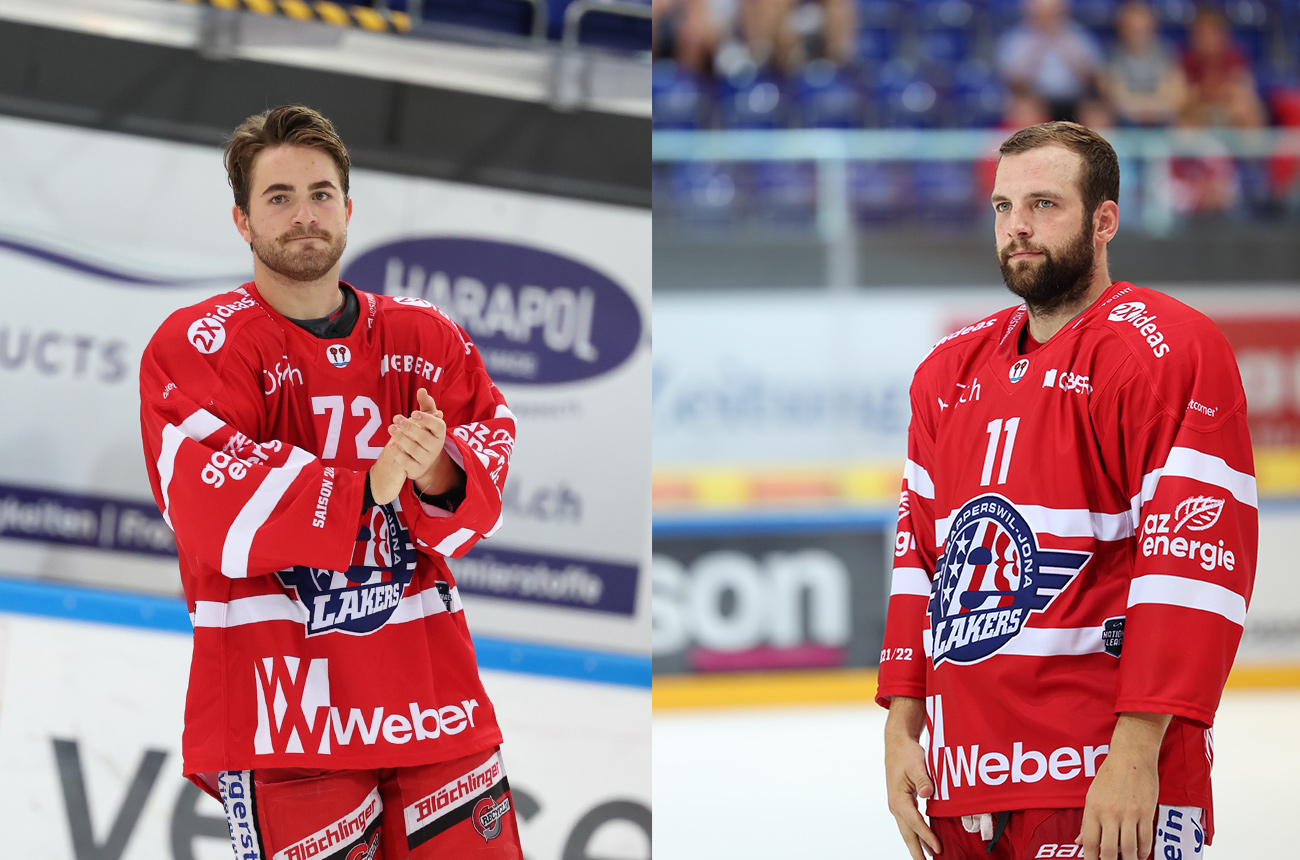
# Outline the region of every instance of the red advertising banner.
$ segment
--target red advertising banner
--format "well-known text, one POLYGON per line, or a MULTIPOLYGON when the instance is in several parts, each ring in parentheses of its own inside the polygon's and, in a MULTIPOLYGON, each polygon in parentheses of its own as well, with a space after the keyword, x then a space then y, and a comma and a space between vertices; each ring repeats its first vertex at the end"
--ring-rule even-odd
POLYGON ((1232 316, 1216 315, 1215 322, 1231 344, 1236 354, 1248 403, 1248 416, 1253 444, 1258 448, 1288 447, 1300 449, 1300 316, 1276 316, 1272 315, 1232 316))

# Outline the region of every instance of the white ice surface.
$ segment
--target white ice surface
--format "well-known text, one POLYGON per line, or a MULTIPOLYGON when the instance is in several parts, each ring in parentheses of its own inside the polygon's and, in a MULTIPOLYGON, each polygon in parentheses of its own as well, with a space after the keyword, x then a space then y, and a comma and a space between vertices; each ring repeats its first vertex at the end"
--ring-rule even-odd
MULTIPOLYGON (((871 706, 690 711, 655 714, 653 729, 654 855, 661 860, 795 860, 802 858, 905 860, 909 857, 886 806, 882 775, 884 710, 871 706)), ((1300 791, 1293 778, 1300 770, 1300 691, 1232 693, 1225 695, 1216 723, 1214 787, 1216 807, 1216 839, 1206 852, 1207 860, 1250 860, 1300 856, 1293 829, 1284 824, 1295 820, 1300 791)))

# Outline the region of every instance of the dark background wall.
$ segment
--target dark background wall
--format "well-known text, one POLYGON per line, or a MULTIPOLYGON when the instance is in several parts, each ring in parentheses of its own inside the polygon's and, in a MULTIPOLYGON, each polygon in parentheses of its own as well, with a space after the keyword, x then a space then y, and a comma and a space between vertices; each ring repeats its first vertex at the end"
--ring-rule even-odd
POLYGON ((233 128, 249 114, 287 102, 307 103, 331 118, 350 147, 354 165, 394 172, 641 207, 650 206, 650 119, 594 111, 558 112, 548 105, 312 69, 204 55, 197 50, 136 42, 0 20, 0 113, 94 128, 220 146, 233 128))

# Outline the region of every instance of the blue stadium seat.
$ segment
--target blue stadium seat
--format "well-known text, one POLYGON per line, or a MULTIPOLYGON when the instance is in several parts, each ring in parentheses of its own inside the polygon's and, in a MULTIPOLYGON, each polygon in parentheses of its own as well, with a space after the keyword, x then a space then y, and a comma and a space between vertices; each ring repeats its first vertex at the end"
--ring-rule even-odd
POLYGON ((996 75, 988 66, 977 62, 969 62, 958 67, 953 73, 953 91, 952 95, 954 123, 959 127, 987 128, 996 126, 1001 120, 1007 94, 1005 89, 996 75))
POLYGON ((1024 0, 987 0, 988 5, 987 12, 990 21, 995 31, 999 33, 1021 22, 1023 17, 1022 8, 1024 0))
POLYGON ((898 38, 897 30, 891 26, 876 26, 872 27, 864 26, 858 31, 856 43, 856 56, 860 62, 872 66, 882 64, 893 58, 897 50, 898 38))
POLYGON ((905 0, 858 0, 857 5, 858 21, 860 26, 866 28, 895 28, 906 11, 906 5, 905 0))
POLYGON ((1087 27, 1094 29, 1107 28, 1113 28, 1120 0, 1073 0, 1071 7, 1071 13, 1075 20, 1087 27))
POLYGON ((975 175, 975 165, 970 162, 925 161, 912 164, 912 190, 916 205, 916 220, 927 225, 961 227, 970 225, 978 216, 979 193, 975 175))
POLYGON ((470 27, 525 36, 532 35, 534 6, 525 0, 423 0, 420 14, 423 21, 470 27))
POLYGON ((892 61, 881 67, 876 76, 874 91, 881 113, 881 124, 886 127, 903 128, 934 128, 943 126, 945 104, 940 100, 940 92, 935 82, 924 75, 912 64, 901 61, 892 61))
POLYGON ((973 45, 973 34, 969 28, 937 27, 930 29, 922 29, 917 35, 917 51, 922 62, 942 66, 951 66, 965 62, 970 58, 973 45))
POLYGON ((1155 12, 1162 29, 1180 29, 1185 30, 1195 16, 1196 7, 1193 0, 1151 0, 1150 5, 1155 12))
POLYGON ((693 130, 702 127, 705 123, 709 107, 703 86, 696 76, 680 68, 671 60, 660 60, 655 62, 652 71, 652 120, 654 129, 677 130, 693 130))
POLYGON ((811 162, 799 162, 778 161, 774 162, 757 162, 752 164, 753 197, 757 214, 770 225, 790 227, 807 227, 815 223, 817 198, 816 187, 816 168, 811 162))
POLYGON ((865 226, 894 225, 906 221, 910 213, 910 180, 908 165, 896 162, 853 162, 848 165, 848 189, 850 206, 856 222, 865 226))
POLYGON ((862 97, 848 77, 829 60, 819 59, 806 64, 798 73, 795 83, 795 103, 801 126, 809 128, 833 128, 848 129, 862 126, 862 97))
POLYGON ((1269 50, 1271 46, 1272 31, 1262 27, 1258 28, 1250 27, 1235 27, 1232 35, 1233 41, 1244 53, 1253 66, 1258 67, 1268 59, 1269 50))
POLYGON ((914 16, 921 29, 942 29, 971 28, 975 15, 975 6, 967 0, 915 0, 915 9, 914 16))
POLYGON ((684 221, 699 226, 724 226, 732 223, 740 210, 743 196, 738 181, 736 165, 701 162, 681 162, 673 164, 667 178, 666 196, 674 213, 684 221))
POLYGON ((787 112, 787 99, 776 79, 770 72, 748 70, 740 74, 723 80, 719 85, 718 100, 718 113, 723 127, 733 129, 773 129, 781 127, 785 124, 787 112))
MULTIPOLYGON (((601 47, 630 52, 647 52, 651 50, 652 28, 650 17, 640 18, 618 13, 589 10, 583 15, 579 25, 578 36, 579 44, 601 47)), ((567 0, 548 0, 547 2, 567 7, 567 0)), ((649 0, 629 0, 649 7, 649 0)))

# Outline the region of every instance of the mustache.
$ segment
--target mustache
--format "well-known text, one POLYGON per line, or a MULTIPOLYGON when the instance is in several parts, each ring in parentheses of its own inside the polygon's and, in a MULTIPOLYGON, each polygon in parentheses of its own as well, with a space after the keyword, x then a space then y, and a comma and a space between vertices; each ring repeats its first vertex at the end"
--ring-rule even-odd
POLYGON ((326 231, 299 229, 282 234, 279 238, 279 242, 285 242, 296 239, 303 238, 319 238, 328 241, 332 241, 332 234, 326 231))
POLYGON ((1024 252, 1047 253, 1047 249, 1041 246, 1032 245, 1026 242, 1013 242, 1004 248, 1001 252, 1001 258, 1005 260, 1015 253, 1024 252))

